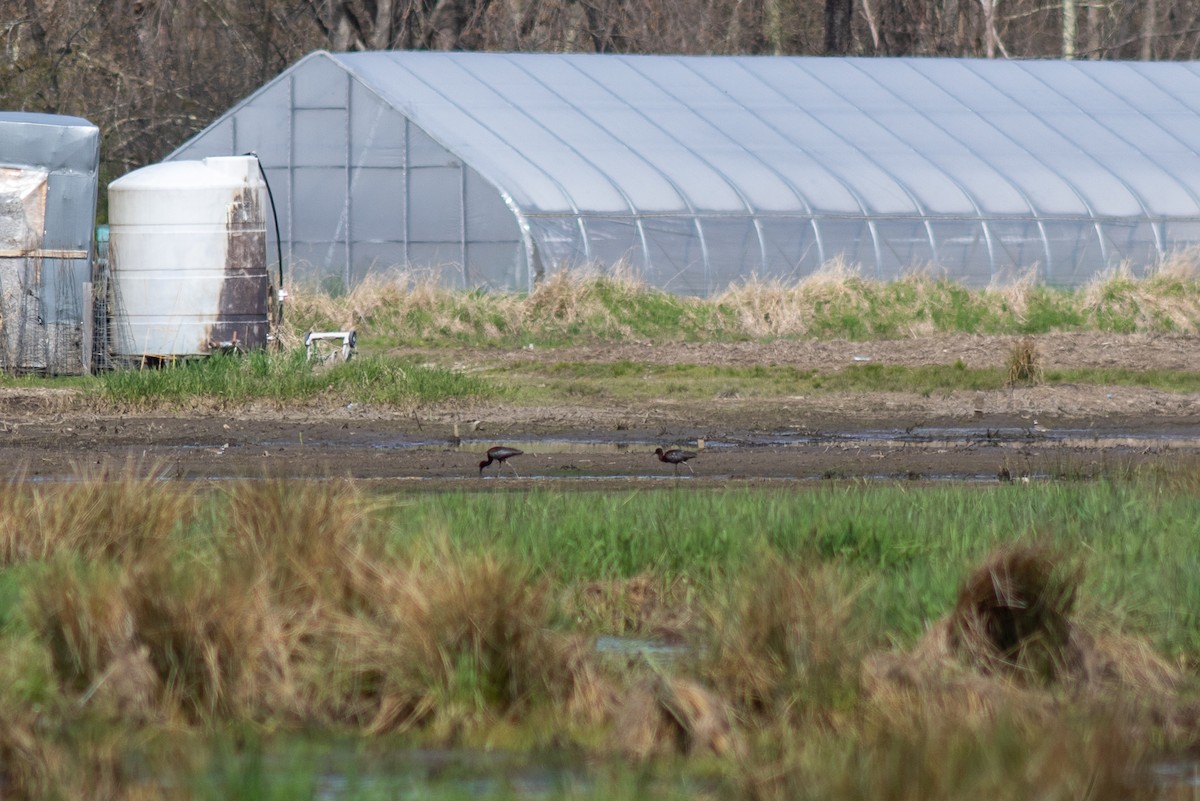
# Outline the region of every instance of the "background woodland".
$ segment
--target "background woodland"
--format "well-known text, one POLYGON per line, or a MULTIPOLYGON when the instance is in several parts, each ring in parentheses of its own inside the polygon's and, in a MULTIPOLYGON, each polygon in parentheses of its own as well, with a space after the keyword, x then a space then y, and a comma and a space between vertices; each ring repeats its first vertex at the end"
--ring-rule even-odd
POLYGON ((102 129, 102 184, 134 168, 157 161, 238 101, 312 50, 430 49, 624 53, 973 56, 977 57, 1177 60, 1196 59, 1200 48, 1200 0, 739 0, 186 0, 0 0, 0 109, 71 114, 90 119, 102 129))

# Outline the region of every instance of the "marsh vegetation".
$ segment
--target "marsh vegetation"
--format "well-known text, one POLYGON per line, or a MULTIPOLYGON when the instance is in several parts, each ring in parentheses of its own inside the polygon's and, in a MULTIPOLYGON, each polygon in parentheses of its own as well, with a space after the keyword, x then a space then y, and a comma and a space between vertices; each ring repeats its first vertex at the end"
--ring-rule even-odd
MULTIPOLYGON (((704 791, 743 798, 989 798, 1191 797, 1154 781, 1151 766, 1196 745, 1196 667, 1200 653, 1194 522, 1200 513, 1195 472, 1159 470, 1104 481, 926 489, 884 484, 765 490, 372 494, 349 482, 247 482, 212 488, 107 474, 58 485, 13 484, 0 496, 2 777, 11 797, 277 797, 282 788, 315 798, 323 763, 301 756, 321 745, 366 754, 425 747, 586 756, 586 781, 570 797, 672 797, 704 791), (630 645, 615 651, 595 647, 602 635, 630 645)), ((379 797, 379 783, 342 797, 379 797)))

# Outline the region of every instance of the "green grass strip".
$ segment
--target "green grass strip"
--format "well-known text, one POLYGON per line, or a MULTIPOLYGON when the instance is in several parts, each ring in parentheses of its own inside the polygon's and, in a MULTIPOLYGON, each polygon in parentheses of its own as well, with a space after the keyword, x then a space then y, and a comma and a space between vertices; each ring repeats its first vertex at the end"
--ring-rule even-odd
POLYGON ((482 379, 442 368, 411 364, 389 357, 364 357, 323 369, 306 363, 303 352, 280 354, 259 351, 240 356, 219 355, 159 368, 117 370, 99 377, 102 397, 115 404, 138 406, 197 398, 218 399, 231 402, 243 402, 264 399, 283 401, 324 397, 347 402, 406 404, 435 402, 452 398, 486 397, 495 391, 482 379))

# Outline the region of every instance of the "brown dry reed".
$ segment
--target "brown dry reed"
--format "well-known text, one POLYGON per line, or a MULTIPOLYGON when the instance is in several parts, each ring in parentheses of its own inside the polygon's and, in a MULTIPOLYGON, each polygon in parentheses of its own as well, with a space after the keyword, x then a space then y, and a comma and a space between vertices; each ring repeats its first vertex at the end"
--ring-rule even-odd
POLYGON ((1032 337, 1024 337, 1017 341, 1010 350, 1007 361, 1007 384, 1011 387, 1019 385, 1036 385, 1042 383, 1044 376, 1042 358, 1035 341, 1032 337))
POLYGON ((935 623, 909 653, 873 654, 863 661, 863 687, 882 719, 899 728, 956 720, 967 726, 984 726, 1004 717, 1040 724, 1060 715, 1059 701, 1064 694, 1081 702, 1084 709, 1119 710, 1128 725, 1154 720, 1167 736, 1195 737, 1186 732, 1186 715, 1179 702, 1180 671, 1141 641, 1105 631, 1102 626, 1082 621, 1075 615, 1075 601, 1082 575, 1080 565, 1041 545, 1015 545, 999 549, 964 580, 953 611, 935 623))
POLYGON ((972 572, 960 589, 955 607, 950 616, 947 634, 949 650, 986 675, 1005 674, 1037 682, 1051 682, 1080 662, 1076 644, 1072 642, 1070 625, 1079 579, 1079 569, 1040 547, 1018 547, 1003 550, 990 557, 984 565, 972 572))
POLYGON ((131 463, 122 467, 111 465, 95 470, 80 470, 74 481, 42 485, 11 481, 0 496, 0 564, 6 565, 46 559, 58 553, 72 553, 88 559, 113 559, 130 562, 161 556, 175 530, 188 524, 192 509, 192 498, 189 492, 160 492, 157 466, 131 463))
POLYGON ((636 761, 669 754, 736 756, 744 751, 745 743, 735 725, 734 712, 728 703, 696 681, 687 678, 658 675, 638 682, 624 693, 615 713, 613 736, 616 750, 636 761))
POLYGON ((62 488, 64 506, 92 505, 96 495, 110 500, 110 520, 135 526, 81 539, 82 550, 70 549, 62 537, 27 596, 27 618, 46 648, 62 692, 102 718, 190 724, 239 720, 316 723, 377 732, 427 724, 450 737, 467 722, 487 722, 530 707, 556 705, 593 718, 606 713, 589 707, 611 699, 576 639, 552 632, 545 586, 516 564, 490 555, 463 555, 444 550, 424 558, 391 554, 373 502, 349 484, 338 482, 247 482, 230 490, 209 534, 181 527, 198 500, 185 488, 146 487, 132 481, 105 494, 87 483, 62 488), (127 558, 150 530, 161 534, 152 550, 139 545, 140 559, 127 558))
POLYGON ((436 273, 414 270, 369 275, 344 296, 336 298, 320 292, 298 292, 294 294, 292 324, 313 327, 355 328, 361 332, 396 333, 403 337, 422 339, 437 335, 444 338, 522 336, 565 330, 585 322, 593 332, 625 337, 633 333, 616 312, 623 304, 621 298, 632 298, 652 291, 623 264, 618 264, 608 269, 588 268, 553 272, 526 295, 514 293, 457 292, 442 285, 436 273))
POLYGON ((730 699, 739 710, 756 714, 772 714, 785 709, 791 715, 812 720, 828 716, 840 701, 857 694, 857 674, 845 667, 858 661, 863 646, 854 629, 854 594, 830 566, 812 568, 772 558, 739 578, 728 596, 717 600, 707 612, 707 625, 712 638, 698 669, 721 695, 730 699))

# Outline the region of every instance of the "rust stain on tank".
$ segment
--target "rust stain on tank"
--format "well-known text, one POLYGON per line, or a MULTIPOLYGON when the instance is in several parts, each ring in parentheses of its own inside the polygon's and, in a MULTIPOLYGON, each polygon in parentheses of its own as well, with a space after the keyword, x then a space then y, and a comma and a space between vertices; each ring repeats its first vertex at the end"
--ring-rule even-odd
POLYGON ((241 350, 260 349, 266 347, 268 332, 268 298, 270 287, 266 261, 266 234, 258 194, 252 187, 241 191, 229 207, 227 247, 223 282, 218 301, 218 320, 209 328, 206 349, 218 349, 231 346, 241 350))

